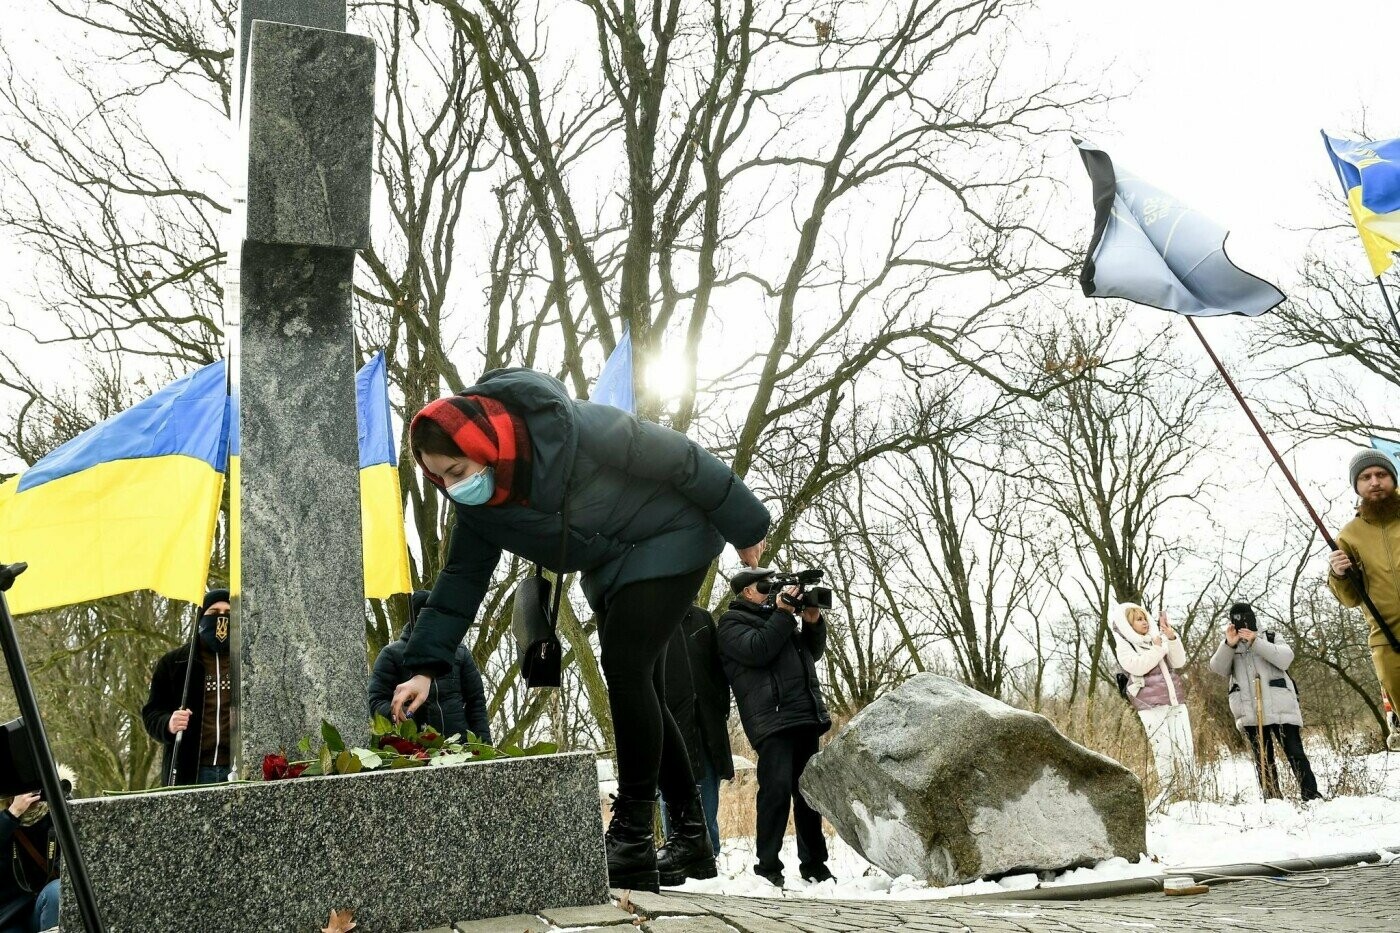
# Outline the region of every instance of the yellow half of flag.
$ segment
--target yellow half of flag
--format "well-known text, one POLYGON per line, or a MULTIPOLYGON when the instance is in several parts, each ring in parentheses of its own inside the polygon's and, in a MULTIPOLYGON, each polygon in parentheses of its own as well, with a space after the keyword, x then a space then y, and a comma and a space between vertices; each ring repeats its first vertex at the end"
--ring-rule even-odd
POLYGON ((1348 189, 1348 204, 1374 276, 1379 276, 1389 269, 1394 262, 1392 253, 1400 249, 1400 218, 1394 213, 1378 214, 1365 207, 1362 202, 1362 189, 1358 186, 1348 189))

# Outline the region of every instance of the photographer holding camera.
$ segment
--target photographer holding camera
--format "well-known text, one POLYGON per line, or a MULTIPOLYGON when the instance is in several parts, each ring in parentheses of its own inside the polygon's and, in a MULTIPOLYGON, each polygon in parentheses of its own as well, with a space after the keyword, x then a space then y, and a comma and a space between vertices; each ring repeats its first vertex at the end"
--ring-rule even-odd
MULTIPOLYGON (((61 856, 48 807, 39 791, 0 798, 0 905, 0 933, 37 933, 58 929, 61 856)), ((69 797, 77 778, 70 769, 60 764, 58 769, 64 794, 69 797)))
POLYGON ((780 852, 790 810, 794 816, 801 877, 816 883, 833 877, 825 864, 828 856, 820 816, 800 794, 800 778, 808 760, 817 752, 819 737, 830 729, 831 721, 820 692, 816 664, 825 650, 826 628, 820 609, 829 605, 829 590, 802 590, 820 578, 819 571, 780 577, 772 570, 755 569, 738 572, 729 582, 735 597, 718 623, 720 652, 726 674, 732 686, 744 731, 757 753, 756 873, 781 888, 783 880, 780 852))
POLYGON ((1303 801, 1322 798, 1301 740, 1302 720, 1295 681, 1286 673, 1294 658, 1294 651, 1273 632, 1260 632, 1253 608, 1249 603, 1239 602, 1231 606, 1224 640, 1209 661, 1207 666, 1215 673, 1229 678, 1229 706, 1236 723, 1250 743, 1261 790, 1265 798, 1281 798, 1274 756, 1275 745, 1280 744, 1298 783, 1303 801), (1263 752, 1259 744, 1262 725, 1263 752))

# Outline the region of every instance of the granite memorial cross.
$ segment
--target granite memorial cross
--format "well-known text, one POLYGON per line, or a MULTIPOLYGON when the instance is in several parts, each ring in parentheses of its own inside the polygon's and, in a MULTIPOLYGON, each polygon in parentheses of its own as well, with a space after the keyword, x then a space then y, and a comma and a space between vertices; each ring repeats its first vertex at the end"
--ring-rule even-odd
POLYGON ((351 287, 356 250, 368 246, 376 50, 369 38, 345 33, 345 0, 243 0, 239 23, 239 107, 246 158, 242 241, 235 265, 237 302, 230 370, 240 432, 238 579, 235 670, 239 769, 255 773, 264 754, 294 747, 301 736, 318 736, 323 718, 349 737, 365 732, 367 680, 364 623, 351 287))

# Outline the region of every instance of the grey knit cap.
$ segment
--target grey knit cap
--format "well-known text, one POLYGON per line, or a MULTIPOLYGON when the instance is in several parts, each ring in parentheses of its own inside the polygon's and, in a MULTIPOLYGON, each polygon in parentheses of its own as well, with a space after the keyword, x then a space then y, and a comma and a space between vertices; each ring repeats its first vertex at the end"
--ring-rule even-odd
POLYGON ((1380 467, 1386 470, 1396 482, 1400 482, 1397 478, 1397 470, 1395 461, 1386 453, 1372 448, 1363 448, 1354 455, 1349 464, 1349 472, 1352 489, 1355 491, 1358 478, 1363 471, 1372 467, 1380 467))

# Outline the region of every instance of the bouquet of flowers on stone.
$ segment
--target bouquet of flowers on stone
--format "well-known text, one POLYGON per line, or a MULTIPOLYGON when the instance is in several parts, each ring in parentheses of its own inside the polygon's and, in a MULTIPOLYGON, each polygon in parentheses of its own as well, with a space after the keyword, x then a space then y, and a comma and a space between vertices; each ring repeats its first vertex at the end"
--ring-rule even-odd
POLYGON ((403 768, 446 765, 504 757, 521 757, 554 753, 558 746, 543 741, 524 748, 511 744, 494 746, 481 742, 473 734, 445 736, 430 726, 419 727, 411 718, 396 724, 376 713, 370 725, 371 747, 350 747, 332 724, 323 720, 321 727, 322 744, 315 750, 310 737, 303 737, 297 745, 299 757, 294 759, 285 753, 265 755, 262 764, 262 778, 266 781, 312 776, 353 774, 360 772, 403 768))

